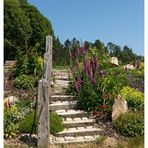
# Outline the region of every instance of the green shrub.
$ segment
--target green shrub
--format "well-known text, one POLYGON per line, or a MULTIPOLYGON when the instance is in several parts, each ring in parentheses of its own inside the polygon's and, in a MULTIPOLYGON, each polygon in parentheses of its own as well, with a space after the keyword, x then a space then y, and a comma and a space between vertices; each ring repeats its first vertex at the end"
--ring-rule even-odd
POLYGON ((127 86, 128 87, 124 87, 120 92, 121 96, 125 99, 126 99, 127 102, 129 107, 133 110, 142 110, 144 107, 144 97, 143 93, 140 92, 132 88, 127 86))
POLYGON ((113 125, 118 133, 126 137, 134 137, 138 135, 143 135, 144 133, 144 116, 139 113, 133 112, 127 112, 127 113, 120 115, 114 122, 113 120, 113 125))
POLYGON ((16 61, 16 66, 13 72, 15 77, 20 76, 18 75, 27 74, 25 75, 29 74, 29 57, 20 50, 17 51, 16 59, 17 63, 16 61))
POLYGON ((34 70, 34 74, 37 75, 42 76, 43 72, 43 58, 41 56, 37 56, 34 61, 34 66, 35 66, 34 70))
POLYGON ((64 129, 64 125, 63 122, 62 117, 59 116, 55 113, 51 113, 50 116, 50 133, 54 135, 55 134, 63 130, 64 129))
POLYGON ((14 105, 12 105, 8 107, 4 106, 4 137, 6 138, 10 138, 14 136, 16 136, 16 134, 18 131, 18 124, 17 124, 20 118, 20 113, 19 115, 18 108, 14 105))
POLYGON ((118 90, 121 90, 123 87, 128 85, 127 73, 125 72, 123 67, 113 67, 115 68, 110 68, 106 69, 106 71, 107 75, 111 76, 114 80, 115 78, 116 85, 118 88, 118 90))
POLYGON ((20 75, 14 79, 13 82, 13 83, 16 88, 23 89, 29 89, 34 87, 38 84, 37 83, 38 78, 34 76, 30 75, 20 75))
MULTIPOLYGON (((36 133, 37 127, 37 119, 38 118, 34 119, 35 113, 35 111, 33 111, 27 115, 21 122, 20 120, 19 127, 19 131, 22 133, 36 133)), ((50 133, 52 134, 56 134, 58 132, 62 131, 64 129, 64 125, 62 119, 63 118, 59 116, 55 113, 50 113, 50 133)))
POLYGON ((35 116, 35 111, 31 111, 33 112, 28 113, 25 118, 21 121, 19 123, 19 131, 22 133, 36 133, 37 127, 37 118, 35 116))

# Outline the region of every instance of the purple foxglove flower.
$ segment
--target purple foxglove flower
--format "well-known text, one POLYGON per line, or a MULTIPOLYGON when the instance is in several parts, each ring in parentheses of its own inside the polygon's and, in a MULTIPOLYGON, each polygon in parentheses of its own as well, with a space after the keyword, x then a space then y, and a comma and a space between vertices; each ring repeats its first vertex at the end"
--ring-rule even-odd
POLYGON ((80 88, 80 84, 79 81, 76 81, 75 83, 75 87, 78 92, 80 88))
POLYGON ((88 77, 91 82, 93 79, 92 75, 89 75, 88 77))
POLYGON ((94 78, 95 71, 94 64, 94 59, 91 58, 90 63, 90 68, 92 72, 94 78))
POLYGON ((94 61, 93 62, 95 70, 97 70, 98 66, 97 60, 95 56, 94 58, 94 61))
POLYGON ((85 49, 86 48, 82 47, 82 52, 83 56, 85 53, 85 49))
POLYGON ((91 69, 89 68, 91 68, 89 63, 87 59, 85 59, 84 68, 84 69, 86 72, 86 74, 91 75, 91 69))
POLYGON ((82 81, 80 76, 79 75, 78 80, 80 84, 80 86, 82 81))
POLYGON ((94 86, 95 84, 96 86, 96 80, 94 78, 92 82, 94 86))
POLYGON ((77 81, 75 83, 75 87, 77 91, 79 91, 81 86, 82 81, 80 76, 78 76, 77 81))
POLYGON ((89 75, 89 79, 93 85, 96 85, 96 80, 91 76, 93 75, 89 75))
POLYGON ((93 68, 94 63, 92 58, 91 57, 90 64, 91 68, 93 68))
POLYGON ((87 72, 88 62, 87 57, 84 62, 84 70, 86 74, 87 72))
POLYGON ((87 74, 90 75, 91 75, 90 65, 89 65, 85 68, 87 68, 86 71, 87 69, 87 74))
POLYGON ((77 58, 76 61, 76 67, 79 68, 79 62, 77 58))

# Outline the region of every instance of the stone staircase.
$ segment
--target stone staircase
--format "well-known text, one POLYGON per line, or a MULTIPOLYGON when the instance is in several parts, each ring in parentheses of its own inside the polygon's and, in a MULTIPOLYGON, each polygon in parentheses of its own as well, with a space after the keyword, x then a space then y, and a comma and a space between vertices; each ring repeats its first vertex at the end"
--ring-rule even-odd
POLYGON ((67 71, 55 71, 53 72, 55 80, 55 84, 54 87, 55 87, 53 95, 51 96, 50 105, 50 110, 55 112, 59 115, 63 117, 63 122, 65 126, 65 128, 63 131, 56 134, 56 137, 53 138, 56 139, 52 142, 50 141, 51 143, 62 144, 73 143, 90 142, 95 141, 99 136, 101 129, 94 126, 95 123, 93 118, 88 113, 81 110, 76 110, 76 101, 74 97, 70 95, 63 95, 62 89, 68 86, 68 76, 67 71))

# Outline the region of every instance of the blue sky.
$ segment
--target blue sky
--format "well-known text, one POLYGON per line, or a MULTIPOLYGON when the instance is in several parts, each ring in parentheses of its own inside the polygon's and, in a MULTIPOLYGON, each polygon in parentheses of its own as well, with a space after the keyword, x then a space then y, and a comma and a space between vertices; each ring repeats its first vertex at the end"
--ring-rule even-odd
POLYGON ((125 45, 127 45, 134 50, 132 51, 136 53, 144 56, 144 4, 143 0, 28 0, 28 2, 37 7, 43 15, 51 21, 55 34, 55 35, 59 37, 62 44, 68 37, 70 40, 74 37, 83 41, 87 40, 88 41, 93 42, 97 39, 99 39, 106 44, 109 42, 112 42, 122 47, 125 45))

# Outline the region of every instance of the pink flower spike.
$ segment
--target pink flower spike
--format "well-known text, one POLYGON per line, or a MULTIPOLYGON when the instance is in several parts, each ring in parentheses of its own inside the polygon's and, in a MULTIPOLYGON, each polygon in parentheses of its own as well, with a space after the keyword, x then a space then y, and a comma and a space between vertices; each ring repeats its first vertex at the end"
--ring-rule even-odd
POLYGON ((86 48, 82 47, 82 52, 83 56, 85 53, 85 49, 86 48))

